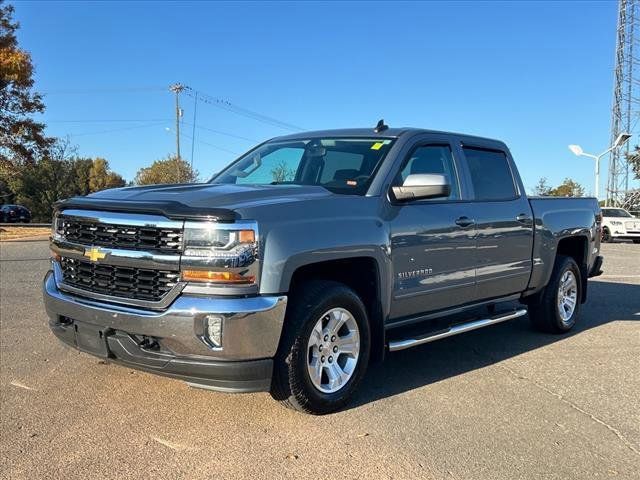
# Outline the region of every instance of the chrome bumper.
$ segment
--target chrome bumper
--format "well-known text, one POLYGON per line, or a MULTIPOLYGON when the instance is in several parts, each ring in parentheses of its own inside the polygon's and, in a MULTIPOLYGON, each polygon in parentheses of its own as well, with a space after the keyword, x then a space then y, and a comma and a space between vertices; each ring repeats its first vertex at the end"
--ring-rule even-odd
MULTIPOLYGON (((235 387, 221 387, 215 384, 215 371, 227 366, 237 368, 239 363, 272 358, 276 353, 283 325, 287 296, 232 298, 211 297, 180 294, 165 311, 147 310, 100 302, 67 293, 58 288, 52 270, 44 278, 44 301, 52 330, 60 339, 76 348, 83 349, 73 337, 78 335, 78 328, 75 323, 95 330, 99 338, 106 338, 107 358, 141 369, 180 378, 190 382, 224 390, 241 391, 263 390, 269 379, 264 378, 253 386, 235 387), (222 348, 212 348, 203 337, 205 317, 212 314, 223 317, 222 348), (147 350, 139 340, 148 337, 158 342, 160 348, 153 351, 147 350), (189 363, 194 373, 210 364, 210 376, 189 375, 189 363), (177 373, 173 367, 180 365, 177 373)), ((267 368, 270 377, 270 359, 269 366, 258 367, 264 377, 267 368)))

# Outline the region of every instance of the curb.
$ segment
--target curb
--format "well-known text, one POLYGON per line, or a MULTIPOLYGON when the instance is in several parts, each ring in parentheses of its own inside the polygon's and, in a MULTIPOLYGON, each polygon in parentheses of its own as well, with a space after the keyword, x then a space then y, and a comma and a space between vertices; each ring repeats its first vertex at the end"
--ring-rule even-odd
POLYGON ((5 243, 15 243, 32 242, 36 242, 49 241, 49 237, 47 234, 47 236, 25 237, 21 237, 9 239, 4 239, 0 240, 0 243, 4 244, 5 243))

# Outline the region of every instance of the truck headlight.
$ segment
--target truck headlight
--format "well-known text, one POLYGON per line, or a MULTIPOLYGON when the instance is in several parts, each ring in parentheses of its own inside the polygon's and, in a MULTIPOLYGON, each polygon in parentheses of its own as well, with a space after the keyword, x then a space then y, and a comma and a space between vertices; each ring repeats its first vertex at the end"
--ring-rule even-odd
POLYGON ((257 277, 258 239, 257 224, 253 222, 241 222, 230 224, 225 224, 205 222, 185 222, 184 249, 181 263, 182 277, 184 281, 201 282, 216 284, 225 284, 248 285, 255 284, 257 277))
POLYGON ((61 227, 62 220, 59 217, 59 213, 55 212, 53 215, 52 221, 51 234, 52 239, 59 240, 63 238, 63 230, 61 227))

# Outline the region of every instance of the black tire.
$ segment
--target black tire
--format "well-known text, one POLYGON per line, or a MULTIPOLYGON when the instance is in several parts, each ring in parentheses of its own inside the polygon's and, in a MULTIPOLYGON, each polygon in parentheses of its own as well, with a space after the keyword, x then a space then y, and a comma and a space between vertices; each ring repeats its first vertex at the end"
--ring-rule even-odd
POLYGON ((636 244, 640 244, 640 239, 633 239, 633 243, 636 244))
POLYGON ((302 287, 291 300, 288 306, 283 333, 275 359, 271 391, 271 396, 287 407, 302 412, 318 415, 330 413, 339 409, 348 403, 363 377, 369 360, 371 334, 365 306, 355 292, 341 283, 330 281, 313 281, 302 287), (320 318, 332 308, 343 308, 351 314, 357 324, 360 338, 360 349, 356 365, 348 381, 336 393, 324 393, 314 386, 307 369, 309 357, 308 343, 314 327, 320 318))
POLYGON ((604 227, 602 233, 602 237, 601 239, 603 243, 610 243, 614 240, 613 239, 609 230, 607 227, 604 227))
POLYGON ((572 329, 575 324, 580 312, 581 301, 583 289, 582 283, 582 279, 579 267, 573 258, 561 255, 558 255, 555 262, 551 277, 543 293, 533 302, 529 303, 529 316, 532 323, 538 330, 549 333, 565 333, 572 329), (558 305, 558 298, 561 280, 564 274, 569 271, 572 273, 576 281, 576 286, 577 292, 574 310, 568 319, 563 319, 560 315, 560 308, 558 305))

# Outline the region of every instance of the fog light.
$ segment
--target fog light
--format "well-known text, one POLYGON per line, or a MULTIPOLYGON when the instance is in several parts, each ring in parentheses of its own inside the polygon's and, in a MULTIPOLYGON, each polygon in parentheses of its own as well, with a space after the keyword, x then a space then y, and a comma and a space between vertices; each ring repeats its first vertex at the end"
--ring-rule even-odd
POLYGON ((215 347, 222 348, 222 338, 223 318, 219 316, 211 315, 207 315, 205 318, 205 329, 207 337, 211 344, 215 347))

